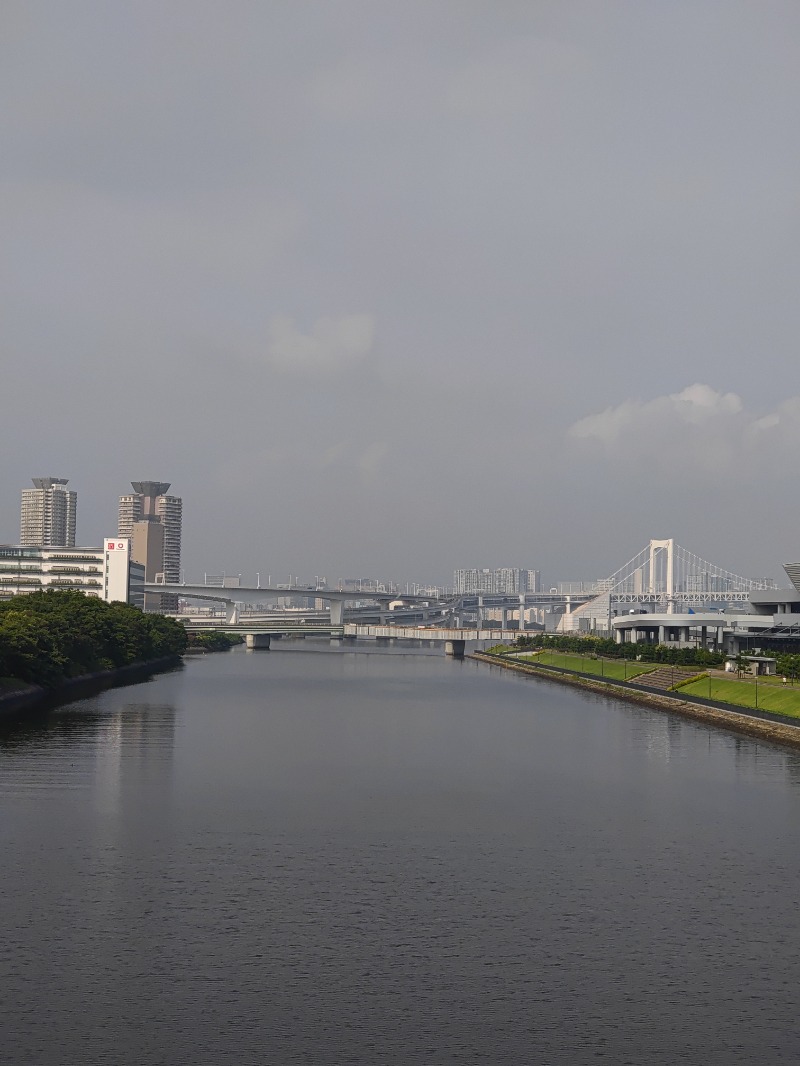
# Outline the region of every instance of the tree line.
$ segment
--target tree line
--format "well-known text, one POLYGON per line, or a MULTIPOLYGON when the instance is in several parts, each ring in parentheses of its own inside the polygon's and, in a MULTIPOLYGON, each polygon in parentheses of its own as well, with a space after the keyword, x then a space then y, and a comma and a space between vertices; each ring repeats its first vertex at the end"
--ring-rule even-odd
POLYGON ((800 655, 793 653, 783 654, 775 652, 777 661, 776 667, 779 674, 790 677, 794 680, 800 679, 800 655))
POLYGON ((645 661, 681 665, 719 666, 725 661, 725 655, 702 648, 684 648, 665 644, 633 643, 618 644, 612 639, 578 635, 533 633, 520 636, 515 643, 517 648, 547 649, 613 658, 641 659, 645 661))
POLYGON ((108 603, 72 590, 42 590, 0 602, 0 676, 52 687, 71 678, 182 654, 187 646, 187 635, 182 625, 163 615, 142 613, 139 609, 121 602, 108 603))
POLYGON ((213 631, 188 633, 188 641, 189 649, 217 652, 230 650, 234 646, 244 643, 244 638, 240 634, 236 634, 213 631))
MULTIPOLYGON (((718 667, 724 663, 726 655, 703 648, 683 648, 664 644, 636 643, 619 644, 609 639, 580 635, 533 633, 519 636, 514 645, 520 649, 547 649, 612 658, 640 659, 650 662, 660 662, 677 665, 695 665, 709 667, 718 667)), ((772 655, 777 659, 776 668, 778 673, 794 680, 800 680, 800 654, 765 651, 765 655, 772 655)))

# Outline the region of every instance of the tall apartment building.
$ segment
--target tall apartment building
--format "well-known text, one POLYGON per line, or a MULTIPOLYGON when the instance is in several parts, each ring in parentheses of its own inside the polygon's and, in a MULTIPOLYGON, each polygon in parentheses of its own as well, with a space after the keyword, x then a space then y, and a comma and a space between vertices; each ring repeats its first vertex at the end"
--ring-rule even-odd
POLYGON ((67 489, 68 478, 32 478, 34 488, 21 490, 20 546, 51 547, 73 547, 75 543, 77 500, 77 492, 67 489))
POLYGON ((164 529, 164 568, 165 580, 169 582, 180 582, 181 569, 182 511, 182 498, 161 494, 156 499, 156 513, 164 529))
POLYGON ((541 574, 539 570, 531 569, 527 569, 522 572, 524 576, 524 591, 532 593, 537 593, 541 592, 541 574))
MULTIPOLYGON (((118 532, 121 537, 132 537, 132 557, 146 567, 146 581, 151 582, 162 579, 170 584, 180 581, 181 567, 182 512, 182 498, 168 495, 170 483, 151 481, 131 482, 133 492, 119 497, 118 532)), ((175 596, 162 596, 161 609, 172 610, 178 606, 175 596)), ((156 606, 148 596, 147 607, 156 606)))
POLYGON ((454 572, 454 586, 456 594, 464 595, 477 594, 510 594, 540 591, 540 571, 506 567, 492 569, 459 569, 454 572))

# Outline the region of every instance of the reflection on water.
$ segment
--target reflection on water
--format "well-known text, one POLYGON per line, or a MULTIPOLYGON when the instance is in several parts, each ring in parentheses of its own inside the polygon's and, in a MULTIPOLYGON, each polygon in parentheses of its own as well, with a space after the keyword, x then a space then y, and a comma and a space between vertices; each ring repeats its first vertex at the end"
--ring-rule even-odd
POLYGON ((794 887, 800 873, 800 759, 796 754, 645 709, 422 651, 334 649, 308 640, 250 656, 240 651, 190 662, 185 671, 65 707, 0 732, 0 819, 4 936, 0 950, 0 1024, 8 1062, 146 1065, 160 1063, 569 1063, 776 1063, 796 1061, 797 942, 794 887))

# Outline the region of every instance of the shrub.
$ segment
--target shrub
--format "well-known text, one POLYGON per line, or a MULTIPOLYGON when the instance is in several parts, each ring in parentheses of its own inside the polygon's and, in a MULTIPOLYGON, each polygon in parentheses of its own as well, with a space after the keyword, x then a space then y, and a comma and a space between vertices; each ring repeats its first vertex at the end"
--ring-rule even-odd
POLYGON ((614 640, 587 635, 534 633, 521 635, 516 642, 517 649, 535 649, 573 652, 583 655, 595 655, 607 658, 621 658, 635 660, 639 657, 645 661, 678 665, 700 665, 705 666, 722 665, 725 655, 702 648, 681 648, 670 645, 655 645, 646 643, 630 644, 617 644, 614 640))

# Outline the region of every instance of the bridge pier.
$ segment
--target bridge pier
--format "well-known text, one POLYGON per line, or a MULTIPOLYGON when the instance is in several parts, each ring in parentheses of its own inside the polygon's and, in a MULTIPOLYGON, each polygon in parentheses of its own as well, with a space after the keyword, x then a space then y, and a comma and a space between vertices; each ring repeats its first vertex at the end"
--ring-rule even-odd
POLYGON ((271 638, 269 634, 257 633, 248 633, 245 637, 245 641, 247 649, 254 650, 259 649, 268 650, 270 647, 271 638))
POLYGON ((465 651, 465 640, 449 640, 445 642, 445 655, 458 658, 463 658, 465 651))
POLYGON ((225 601, 226 617, 226 624, 230 625, 234 625, 238 624, 239 618, 239 613, 238 604, 232 601, 225 601))
POLYGON ((330 601, 330 620, 332 625, 338 626, 343 624, 344 606, 344 601, 338 599, 330 601))

